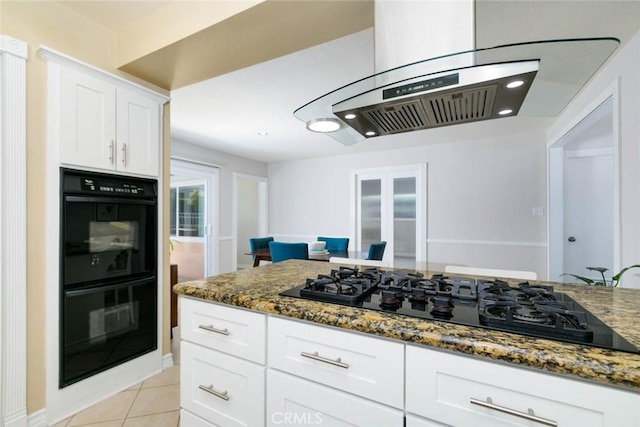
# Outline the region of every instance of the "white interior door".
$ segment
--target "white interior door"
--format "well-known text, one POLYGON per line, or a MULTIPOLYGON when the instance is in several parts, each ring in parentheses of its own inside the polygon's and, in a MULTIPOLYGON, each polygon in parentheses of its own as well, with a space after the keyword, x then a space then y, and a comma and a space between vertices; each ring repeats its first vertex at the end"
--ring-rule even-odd
POLYGON ((613 270, 613 198, 613 162, 611 149, 595 149, 577 153, 565 151, 564 175, 564 271, 597 279, 600 274, 586 270, 586 266, 595 267, 603 267, 613 270))

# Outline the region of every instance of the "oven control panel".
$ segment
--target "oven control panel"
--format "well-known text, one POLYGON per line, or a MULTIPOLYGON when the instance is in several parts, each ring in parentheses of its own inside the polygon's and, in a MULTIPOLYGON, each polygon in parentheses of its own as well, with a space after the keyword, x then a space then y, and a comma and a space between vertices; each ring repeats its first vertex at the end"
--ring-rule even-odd
POLYGON ((157 195, 157 181, 151 179, 95 173, 85 171, 81 171, 62 169, 63 194, 89 194, 113 197, 134 197, 151 198, 155 199, 157 195))
POLYGON ((123 183, 119 182, 117 183, 97 180, 92 178, 81 178, 81 188, 86 191, 107 193, 120 194, 126 194, 145 195, 145 186, 132 183, 123 183))

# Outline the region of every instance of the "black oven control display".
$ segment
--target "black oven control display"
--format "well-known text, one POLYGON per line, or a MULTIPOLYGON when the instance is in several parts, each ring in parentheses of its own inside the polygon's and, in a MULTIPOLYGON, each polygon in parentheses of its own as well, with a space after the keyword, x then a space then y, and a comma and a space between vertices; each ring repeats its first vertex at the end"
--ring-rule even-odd
POLYGON ((94 193, 115 194, 138 195, 138 196, 146 194, 146 190, 144 185, 139 185, 134 183, 114 182, 110 182, 107 180, 100 180, 92 178, 81 178, 80 183, 82 190, 94 193))

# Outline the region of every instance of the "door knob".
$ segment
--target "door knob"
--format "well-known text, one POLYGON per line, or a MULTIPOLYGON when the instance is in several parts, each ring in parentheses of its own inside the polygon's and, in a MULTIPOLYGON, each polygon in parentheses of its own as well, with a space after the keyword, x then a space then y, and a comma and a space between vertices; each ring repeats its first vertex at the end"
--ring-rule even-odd
POLYGON ((575 242, 576 240, 577 239, 573 236, 569 236, 568 239, 569 242, 575 242))

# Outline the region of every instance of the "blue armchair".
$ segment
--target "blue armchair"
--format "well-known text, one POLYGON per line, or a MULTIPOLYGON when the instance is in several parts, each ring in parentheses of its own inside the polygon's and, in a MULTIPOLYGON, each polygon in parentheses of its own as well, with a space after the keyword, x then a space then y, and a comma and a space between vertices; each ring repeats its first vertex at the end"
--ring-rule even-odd
POLYGON ((288 259, 308 259, 308 243, 295 243, 277 242, 273 241, 269 243, 272 262, 274 263, 287 260, 288 259))
POLYGON ((369 251, 367 259, 370 260, 382 260, 386 246, 386 241, 382 241, 378 243, 374 243, 370 245, 369 251))
POLYGON ((249 239, 250 251, 253 252, 263 249, 269 249, 269 242, 275 241, 273 237, 265 237, 263 238, 251 238, 249 239))
MULTIPOLYGON (((263 238, 250 238, 249 240, 250 250, 251 252, 255 252, 259 250, 268 249, 269 249, 269 242, 275 241, 273 237, 265 237, 263 238)), ((257 263, 255 261, 255 256, 253 256, 254 262, 254 266, 257 266, 257 263)))
POLYGON ((333 252, 340 251, 345 252, 348 250, 349 238, 335 237, 317 237, 317 241, 322 241, 326 242, 326 250, 333 252))

